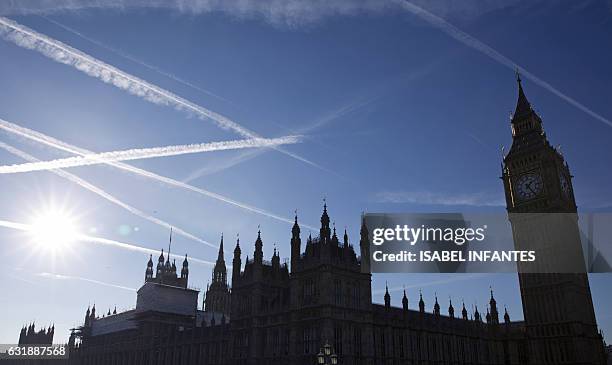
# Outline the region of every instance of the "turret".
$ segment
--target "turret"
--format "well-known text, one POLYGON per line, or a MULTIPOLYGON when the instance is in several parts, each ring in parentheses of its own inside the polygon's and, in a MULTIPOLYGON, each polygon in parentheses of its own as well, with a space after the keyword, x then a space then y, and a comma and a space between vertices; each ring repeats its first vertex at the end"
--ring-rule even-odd
POLYGON ((481 320, 481 316, 478 310, 477 305, 475 305, 474 320, 478 322, 479 322, 483 321, 481 320))
POLYGON ((454 318, 454 307, 453 307, 451 298, 449 296, 449 304, 448 313, 450 318, 454 318))
POLYGON ((491 288, 490 295, 491 293, 490 299, 489 306, 490 304, 490 309, 491 323, 494 324, 499 324, 499 315, 496 304, 496 300, 495 300, 493 295, 493 291, 491 288))
POLYGON ((339 240, 337 236, 336 231, 335 222, 333 225, 333 232, 331 240, 331 243, 335 246, 339 246, 339 240))
POLYGON ((164 252, 162 248, 161 253, 158 259, 158 263, 156 269, 156 275, 159 279, 160 278, 164 268, 164 260, 165 262, 164 256, 164 252))
POLYGON ((258 230, 258 235, 255 244, 254 260, 254 264, 257 265, 261 266, 263 262, 263 243, 261 237, 261 232, 262 231, 258 230))
POLYGON ((298 263, 300 259, 301 251, 300 227, 299 227, 297 214, 296 212, 294 224, 292 228, 291 249, 291 271, 294 272, 296 271, 298 263))
POLYGON ((419 301, 419 311, 420 313, 424 313, 425 311, 425 304, 423 300, 422 293, 419 289, 420 300, 419 301))
MULTIPOLYGON (((218 256, 212 274, 212 282, 207 288, 204 298, 204 302, 203 307, 206 312, 229 313, 230 297, 230 292, 227 283, 227 271, 224 256, 224 239, 222 234, 219 247, 218 256)), ((238 270, 241 268, 238 265, 238 270)))
POLYGON ((325 243, 329 243, 331 239, 330 220, 329 216, 327 212, 327 206, 325 201, 323 212, 320 221, 321 221, 320 236, 321 242, 325 243))
POLYGON ((185 285, 187 285, 189 272, 188 263, 188 258, 186 253, 185 256, 182 266, 181 275, 181 279, 184 279, 185 283, 185 285))
POLYGON ((232 263, 232 271, 233 269, 232 276, 232 287, 234 287, 238 280, 240 276, 241 264, 241 249, 239 243, 239 237, 237 237, 236 245, 234 251, 234 255, 232 263))
POLYGON ((280 257, 276 249, 276 247, 274 247, 273 255, 271 259, 271 263, 273 268, 275 269, 279 269, 280 267, 280 257))
POLYGON ((226 275, 227 275, 225 262, 224 260, 223 239, 223 235, 221 235, 221 239, 219 248, 218 253, 218 257, 215 264, 213 272, 213 283, 216 282, 227 283, 226 275))
POLYGON ((88 306, 85 317, 84 324, 85 327, 88 327, 90 323, 90 307, 88 306))
POLYGON ((406 294, 406 290, 404 288, 402 302, 402 306, 404 311, 408 311, 408 299, 406 294))
POLYGON ((437 299, 437 295, 435 295, 435 301, 433 311, 434 315, 438 317, 440 316, 440 306, 437 299))
POLYGON ((151 254, 148 262, 145 274, 145 281, 152 279, 153 275, 153 265, 152 256, 151 254))
POLYGON ((465 304, 463 301, 462 308, 462 318, 465 320, 469 319, 468 318, 468 313, 465 306, 465 304))
POLYGON ((345 254, 345 257, 348 258, 349 248, 349 240, 346 227, 345 227, 344 231, 343 242, 343 246, 345 254))
POLYGON ((510 323, 510 317, 507 311, 507 308, 504 308, 505 311, 504 316, 504 321, 506 325, 509 325, 510 323))
POLYGON ((387 309, 390 308, 391 298, 389 293, 387 283, 386 285, 386 289, 384 297, 385 306, 387 309))

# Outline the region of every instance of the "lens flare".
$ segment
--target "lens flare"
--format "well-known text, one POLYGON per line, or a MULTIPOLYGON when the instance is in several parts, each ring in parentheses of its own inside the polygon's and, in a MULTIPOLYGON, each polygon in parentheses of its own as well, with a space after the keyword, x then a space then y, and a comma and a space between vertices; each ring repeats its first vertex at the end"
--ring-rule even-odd
POLYGON ((35 216, 31 224, 30 234, 31 234, 33 243, 37 244, 41 248, 51 251, 56 251, 69 246, 78 239, 78 232, 75 219, 65 212, 58 210, 48 210, 35 216))

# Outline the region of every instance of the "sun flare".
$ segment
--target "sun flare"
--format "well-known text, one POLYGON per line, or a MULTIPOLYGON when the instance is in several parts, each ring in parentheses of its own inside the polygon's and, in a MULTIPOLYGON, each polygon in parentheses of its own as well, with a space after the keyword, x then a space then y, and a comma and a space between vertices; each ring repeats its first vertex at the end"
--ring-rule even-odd
POLYGON ((75 219, 61 210, 50 210, 41 213, 35 216, 32 222, 30 232, 34 243, 45 249, 53 251, 66 247, 73 243, 78 238, 78 230, 76 224, 75 219))

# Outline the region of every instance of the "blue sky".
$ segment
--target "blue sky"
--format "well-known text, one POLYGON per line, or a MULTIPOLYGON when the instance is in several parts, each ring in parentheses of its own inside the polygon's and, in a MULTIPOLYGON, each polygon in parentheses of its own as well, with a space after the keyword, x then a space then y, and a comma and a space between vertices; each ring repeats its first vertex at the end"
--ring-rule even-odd
MULTIPOLYGON (((230 3, 221 9, 195 6, 191 8, 143 7, 126 0, 113 8, 86 7, 70 11, 71 1, 58 1, 55 9, 35 1, 0 6, 0 14, 225 116, 268 138, 303 132, 304 142, 284 148, 319 165, 319 169, 274 150, 229 151, 134 161, 130 164, 205 189, 290 219, 297 208, 301 223, 317 227, 324 197, 338 229, 347 227, 352 242, 357 242, 360 212, 502 211, 503 192, 500 177, 501 146, 510 144, 509 112, 514 108, 517 93, 514 71, 395 4, 382 7, 375 2, 331 2, 290 10, 273 1, 240 9, 230 3)), ((241 136, 190 114, 144 100, 34 52, 0 40, 0 118, 43 133, 88 150, 102 151, 237 139, 241 136)), ((421 5, 481 41, 605 119, 612 119, 612 52, 608 46, 612 30, 612 7, 606 2, 466 2, 464 6, 440 1, 421 5)), ((0 284, 2 305, 0 343, 14 343, 24 322, 56 323, 56 341, 64 341, 70 327, 79 324, 89 303, 100 310, 129 308, 135 304, 135 289, 142 283, 148 254, 79 241, 57 255, 37 248, 23 232, 0 227, 0 284)), ((289 256, 290 224, 107 166, 90 166, 67 169, 142 211, 216 244, 222 232, 230 243, 239 232, 244 255, 252 255, 257 226, 261 225, 265 255, 270 257, 275 244, 284 258, 289 256)), ((44 206, 63 206, 77 217, 80 232, 155 249, 167 247, 168 230, 143 219, 49 172, 0 175, 0 219, 27 224, 44 206)), ((611 211, 612 155, 609 151, 612 127, 528 79, 523 82, 528 97, 542 117, 550 142, 561 145, 572 172, 580 211, 611 211)), ((392 293, 393 304, 400 305, 401 287, 407 285, 411 308, 416 305, 421 287, 429 311, 436 292, 441 302, 476 304, 482 312, 492 286, 499 304, 506 304, 513 319, 522 317, 516 275, 386 275, 373 275, 374 300, 381 303, 385 280, 398 291, 392 293)), ((608 336, 612 331, 612 316, 606 310, 612 300, 609 275, 591 275, 591 285, 599 324, 608 336)), ((46 160, 70 155, 2 131, 0 140, 46 160)), ((216 249, 175 234, 172 251, 205 260, 215 260, 216 249)), ((210 277, 212 266, 191 263, 190 285, 203 289, 210 277)), ((6 151, 0 151, 2 165, 24 162, 6 151)))

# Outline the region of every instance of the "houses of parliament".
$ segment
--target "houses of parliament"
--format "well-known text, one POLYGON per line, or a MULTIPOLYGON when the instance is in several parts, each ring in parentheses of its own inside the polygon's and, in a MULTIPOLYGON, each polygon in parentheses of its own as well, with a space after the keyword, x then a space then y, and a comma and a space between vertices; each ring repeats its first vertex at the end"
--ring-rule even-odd
MULTIPOLYGON (((138 290, 135 309, 101 315, 95 307, 87 309, 82 325, 72 331, 67 345, 70 351, 69 363, 93 365, 136 364, 167 365, 184 364, 253 365, 276 364, 316 364, 321 346, 328 342, 341 364, 500 364, 547 364, 606 365, 603 339, 597 328, 587 273, 552 274, 519 273, 519 281, 524 320, 513 322, 506 311, 499 308, 492 291, 487 308, 477 308, 470 314, 462 303, 432 301, 426 305, 423 298, 410 298, 403 292, 400 308, 392 306, 389 290, 384 295, 384 304, 373 303, 369 265, 369 231, 363 223, 357 244, 331 227, 328 209, 324 204, 318 236, 303 237, 297 216, 290 233, 290 262, 282 262, 276 249, 268 261, 263 256, 264 236, 258 231, 252 253, 245 255, 240 240, 234 243, 230 280, 226 268, 223 237, 201 310, 198 305, 198 291, 189 288, 189 261, 187 255, 179 268, 163 250, 155 262, 152 256, 146 264, 143 286, 138 290), (418 300, 418 310, 409 309, 408 300, 418 300)), ((528 218, 522 213, 577 213, 569 168, 562 155, 548 142, 541 119, 528 102, 518 77, 518 100, 511 122, 513 144, 503 159, 502 174, 509 217, 515 234, 515 246, 522 247, 529 241, 521 228, 538 222, 538 215, 528 218)), ((578 231, 576 221, 568 223, 571 235, 578 231)))

